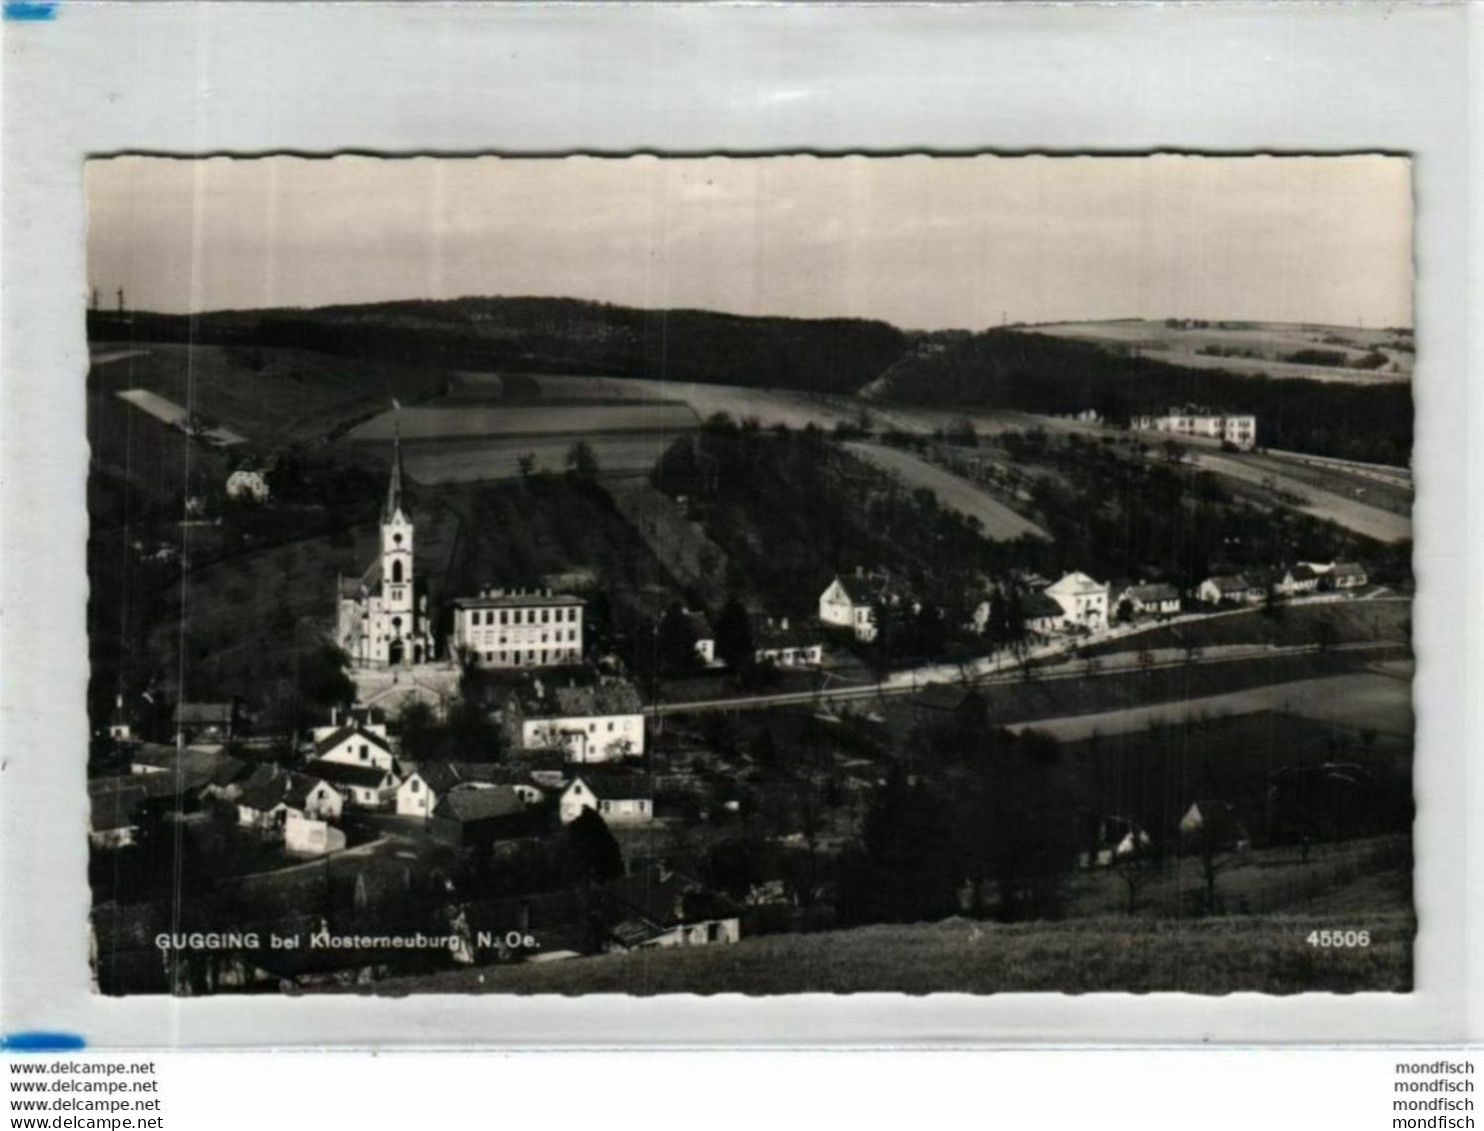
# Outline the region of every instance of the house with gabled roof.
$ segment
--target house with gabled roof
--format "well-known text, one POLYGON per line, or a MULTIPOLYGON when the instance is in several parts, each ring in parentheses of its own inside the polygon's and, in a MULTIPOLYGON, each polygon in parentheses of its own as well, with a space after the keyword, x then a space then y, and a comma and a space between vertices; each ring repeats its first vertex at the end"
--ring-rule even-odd
POLYGON ((1107 585, 1096 581, 1082 571, 1074 571, 1066 574, 1043 592, 1059 605, 1066 623, 1089 628, 1098 628, 1107 625, 1109 616, 1109 590, 1107 585))
POLYGON ((568 760, 578 763, 604 762, 643 754, 645 746, 645 725, 642 700, 631 682, 609 676, 583 682, 572 679, 562 683, 537 678, 510 693, 504 711, 504 726, 511 745, 523 749, 561 749, 568 760))
POLYGON ((340 726, 314 742, 314 758, 322 761, 354 766, 368 766, 380 770, 395 771, 395 760, 389 740, 383 735, 356 725, 340 726))
POLYGON ((479 786, 496 785, 509 786, 529 804, 539 804, 545 796, 543 790, 533 783, 529 774, 503 764, 441 761, 422 762, 397 787, 395 812, 401 816, 428 817, 435 811, 442 799, 455 790, 479 786))
POLYGON ((864 642, 873 641, 879 632, 878 609, 881 598, 878 585, 860 573, 836 575, 819 598, 819 618, 822 624, 851 630, 856 638, 864 642))
POLYGON ((753 616, 751 622, 755 663, 772 663, 779 667, 819 666, 822 662, 824 647, 819 628, 802 623, 797 618, 764 616, 753 616))
POLYGON ((1203 580, 1197 590, 1197 598, 1204 602, 1215 604, 1226 602, 1235 603, 1245 602, 1250 587, 1245 577, 1238 575, 1214 575, 1203 580))
POLYGON ((1126 600, 1132 614, 1138 616, 1169 616, 1179 614, 1181 607, 1180 593, 1174 586, 1163 583, 1130 584, 1120 590, 1116 588, 1110 603, 1115 615, 1126 600))
POLYGON ((466 785, 449 791, 435 807, 431 824, 434 840, 455 847, 467 847, 490 844, 496 841, 535 835, 541 831, 546 819, 539 804, 533 804, 511 785, 466 785))
POLYGON ((294 772, 263 766, 245 783, 236 798, 239 825, 262 829, 281 828, 286 824, 290 813, 297 813, 299 817, 325 821, 338 819, 343 811, 343 799, 335 787, 317 775, 294 772))
POLYGON ((236 702, 177 702, 174 715, 178 742, 223 744, 231 740, 238 722, 238 715, 236 702))
POLYGON ((393 799, 398 779, 393 769, 318 759, 304 766, 304 772, 331 785, 351 807, 378 810, 393 799))
POLYGON ((641 774, 607 773, 583 769, 571 779, 561 793, 558 802, 558 810, 561 822, 566 825, 577 819, 584 809, 593 809, 609 824, 627 825, 649 823, 654 817, 654 783, 651 777, 641 774))

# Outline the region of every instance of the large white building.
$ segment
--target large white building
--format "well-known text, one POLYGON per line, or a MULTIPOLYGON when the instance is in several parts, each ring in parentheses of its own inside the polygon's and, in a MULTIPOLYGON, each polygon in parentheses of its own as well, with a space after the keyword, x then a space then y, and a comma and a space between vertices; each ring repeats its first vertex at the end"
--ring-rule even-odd
POLYGON ((1214 414, 1185 409, 1172 409, 1164 416, 1145 415, 1133 418, 1132 427, 1137 430, 1163 432, 1188 437, 1196 437, 1228 442, 1241 449, 1251 449, 1256 443, 1257 421, 1255 415, 1236 415, 1214 414))
POLYGON ((1064 576, 1044 591, 1045 596, 1055 601, 1062 609, 1066 623, 1091 628, 1102 628, 1108 623, 1109 607, 1109 586, 1094 580, 1085 573, 1075 571, 1064 576))
POLYGON ((425 595, 418 594, 415 583, 414 525, 403 500, 400 438, 394 439, 394 456, 388 492, 382 515, 380 553, 360 579, 341 579, 337 639, 356 664, 374 667, 391 667, 422 663, 433 659, 434 649, 425 595))
POLYGON ((611 761, 644 753, 645 728, 642 703, 635 687, 624 680, 604 678, 594 683, 547 686, 540 678, 510 695, 504 713, 504 724, 511 745, 523 749, 563 750, 566 760, 579 763, 611 761))
POLYGON ((500 668, 549 666, 581 663, 584 646, 584 600, 548 590, 495 590, 487 590, 476 597, 457 598, 453 602, 453 642, 456 652, 470 655, 480 666, 500 668))

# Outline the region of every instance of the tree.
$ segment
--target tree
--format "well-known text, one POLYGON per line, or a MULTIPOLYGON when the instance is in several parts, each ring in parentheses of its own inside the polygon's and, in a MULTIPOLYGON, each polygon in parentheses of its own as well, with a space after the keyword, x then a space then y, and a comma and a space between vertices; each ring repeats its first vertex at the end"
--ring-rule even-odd
POLYGON ((914 922, 938 920, 957 911, 957 891, 961 875, 956 847, 943 806, 926 785, 910 780, 899 764, 893 766, 885 783, 879 787, 862 824, 858 848, 848 868, 841 902, 843 915, 852 922, 914 922))
POLYGON ((662 616, 656 631, 656 665, 659 672, 666 674, 684 674, 695 670, 699 665, 700 661, 696 648, 696 637, 689 618, 680 604, 676 602, 671 604, 662 616))
POLYGON ((1119 623, 1127 624, 1133 620, 1134 614, 1134 607, 1132 602, 1129 598, 1125 597, 1119 603, 1116 610, 1116 618, 1119 623))
POLYGON ((534 453, 530 452, 520 453, 517 459, 517 464, 519 473, 522 479, 527 479, 533 474, 536 464, 536 457, 534 453))
POLYGON ((1159 874, 1161 861, 1145 837, 1142 830, 1135 828, 1132 834, 1132 846, 1129 851, 1120 854, 1115 850, 1112 864, 1114 872, 1123 883, 1126 895, 1125 912, 1131 917, 1138 910, 1138 901, 1143 889, 1159 874))
POLYGON ((601 816, 592 808, 584 808, 579 816, 565 827, 563 833, 564 846, 579 879, 601 883, 622 877, 625 873, 623 856, 619 845, 601 816))
POLYGON ((599 472, 599 464, 594 449, 586 440, 579 440, 572 445, 567 452, 566 463, 569 472, 580 480, 591 480, 596 478, 599 472))
POLYGON ((750 615, 740 601, 733 595, 726 602, 717 618, 714 628, 717 654, 726 665, 736 671, 742 671, 753 662, 755 651, 750 615))

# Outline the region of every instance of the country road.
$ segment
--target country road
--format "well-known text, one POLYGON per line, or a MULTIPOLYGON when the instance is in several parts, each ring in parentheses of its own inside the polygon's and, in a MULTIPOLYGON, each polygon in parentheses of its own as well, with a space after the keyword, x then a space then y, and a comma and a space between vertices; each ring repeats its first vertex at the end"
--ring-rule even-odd
MULTIPOLYGON (((648 704, 644 712, 651 716, 720 710, 746 710, 864 700, 915 694, 934 684, 970 683, 977 686, 1014 683, 1024 678, 1013 661, 979 661, 963 670, 950 665, 895 674, 880 683, 797 692, 698 701, 648 704)), ((1207 649, 1191 660, 1178 649, 1151 650, 1152 660, 1145 671, 1255 659, 1318 653, 1318 646, 1309 644, 1284 647, 1258 644, 1221 646, 1207 649)), ((1041 670, 1035 677, 1037 682, 1096 678, 1142 668, 1138 651, 1099 656, 1092 672, 1081 661, 1069 661, 1064 669, 1041 670)), ((1331 652, 1355 652, 1396 648, 1398 641, 1344 643, 1330 648, 1331 652)), ((1036 658, 1042 661, 1068 658, 1069 649, 1056 653, 1041 653, 1036 658)))

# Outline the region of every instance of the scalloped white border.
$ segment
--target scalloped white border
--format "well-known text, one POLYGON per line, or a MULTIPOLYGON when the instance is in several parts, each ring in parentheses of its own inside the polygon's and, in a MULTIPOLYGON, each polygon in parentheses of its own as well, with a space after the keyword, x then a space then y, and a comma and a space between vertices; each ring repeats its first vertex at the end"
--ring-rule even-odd
POLYGON ((52 21, 5 24, 0 514, 0 1029, 73 1030, 102 1047, 442 1046, 1025 1045, 1459 1041, 1482 1034, 1479 937, 1479 844, 1465 818, 1480 796, 1479 614, 1481 573, 1469 540, 1469 483, 1479 478, 1468 425, 1469 8, 1411 4, 966 5, 110 4, 63 3, 52 21), (405 152, 1154 151, 1402 151, 1415 157, 1418 367, 1417 483, 1418 936, 1416 993, 1403 996, 972 995, 533 999, 509 997, 104 999, 88 991, 82 749, 86 746, 84 336, 83 157, 106 152, 405 152))

